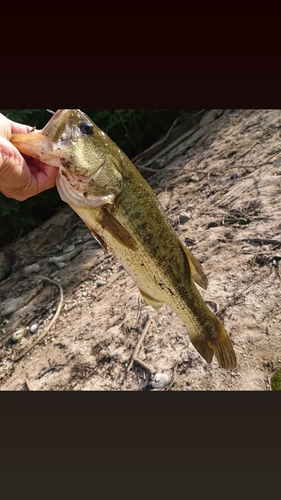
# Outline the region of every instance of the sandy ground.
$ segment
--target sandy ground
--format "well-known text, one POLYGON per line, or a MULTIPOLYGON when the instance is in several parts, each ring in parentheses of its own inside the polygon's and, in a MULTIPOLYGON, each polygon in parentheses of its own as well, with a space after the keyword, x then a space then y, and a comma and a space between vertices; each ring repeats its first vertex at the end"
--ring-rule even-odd
POLYGON ((158 159, 161 170, 149 178, 177 233, 201 262, 209 281, 208 289, 200 292, 211 308, 221 317, 230 336, 237 356, 237 369, 230 371, 222 370, 215 359, 209 366, 192 346, 181 320, 165 305, 157 312, 144 303, 134 283, 113 255, 104 253, 77 215, 67 206, 58 214, 28 235, 3 249, 13 265, 11 273, 1 281, 0 298, 0 390, 183 390, 269 390, 271 374, 281 367, 281 314, 280 307, 281 239, 281 151, 280 144, 281 112, 277 110, 213 110, 206 113, 187 138, 158 159), (63 289, 63 304, 58 318, 43 340, 17 362, 15 358, 42 335, 58 311, 60 293, 57 285, 41 279, 42 275, 58 281, 63 289), (130 362, 145 325, 148 329, 137 357, 139 361, 130 362), (163 382, 163 388, 157 388, 158 379, 163 382), (16 341, 23 330, 26 335, 16 341))

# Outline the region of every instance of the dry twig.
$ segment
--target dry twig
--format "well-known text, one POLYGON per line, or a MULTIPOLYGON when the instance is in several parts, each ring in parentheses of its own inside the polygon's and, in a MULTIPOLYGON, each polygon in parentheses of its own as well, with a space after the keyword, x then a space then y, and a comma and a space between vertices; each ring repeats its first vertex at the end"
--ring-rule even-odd
POLYGON ((134 362, 136 362, 142 366, 144 368, 150 372, 151 372, 150 368, 142 361, 137 357, 143 342, 151 324, 151 321, 149 317, 148 318, 144 327, 141 335, 138 341, 132 356, 129 364, 127 368, 127 375, 130 370, 134 362))
POLYGON ((271 269, 269 274, 267 274, 261 278, 260 276, 255 279, 241 291, 238 295, 234 295, 233 299, 229 301, 226 305, 219 309, 216 314, 220 318, 227 308, 233 305, 236 305, 238 301, 243 295, 246 291, 247 291, 254 285, 260 281, 261 281, 267 277, 271 274, 272 270, 271 269))
POLYGON ((37 278, 40 278, 48 281, 54 284, 59 288, 60 294, 60 300, 55 314, 50 323, 47 327, 45 331, 29 346, 21 352, 18 356, 14 358, 14 362, 18 361, 28 353, 38 344, 43 340, 52 327, 56 321, 61 311, 63 303, 63 290, 61 285, 57 282, 47 277, 43 276, 37 276, 37 278))

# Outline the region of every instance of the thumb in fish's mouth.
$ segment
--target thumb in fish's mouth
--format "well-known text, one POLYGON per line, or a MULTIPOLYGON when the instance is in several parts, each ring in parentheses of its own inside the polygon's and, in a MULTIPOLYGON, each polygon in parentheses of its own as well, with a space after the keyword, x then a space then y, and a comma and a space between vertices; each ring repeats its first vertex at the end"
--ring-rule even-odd
POLYGON ((18 150, 21 153, 38 159, 45 163, 55 167, 60 167, 60 160, 58 156, 54 154, 54 143, 49 140, 41 131, 34 130, 29 133, 19 134, 12 134, 10 141, 18 150))

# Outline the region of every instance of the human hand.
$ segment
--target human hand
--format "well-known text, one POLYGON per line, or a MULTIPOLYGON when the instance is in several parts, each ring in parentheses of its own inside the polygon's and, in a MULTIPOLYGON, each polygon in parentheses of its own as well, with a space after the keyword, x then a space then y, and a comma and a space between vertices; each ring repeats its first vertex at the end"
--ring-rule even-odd
POLYGON ((46 164, 36 159, 20 153, 9 140, 12 134, 21 133, 29 133, 32 129, 32 127, 14 122, 10 120, 0 113, 0 191, 7 197, 22 201, 54 186, 56 178, 59 169, 46 164))

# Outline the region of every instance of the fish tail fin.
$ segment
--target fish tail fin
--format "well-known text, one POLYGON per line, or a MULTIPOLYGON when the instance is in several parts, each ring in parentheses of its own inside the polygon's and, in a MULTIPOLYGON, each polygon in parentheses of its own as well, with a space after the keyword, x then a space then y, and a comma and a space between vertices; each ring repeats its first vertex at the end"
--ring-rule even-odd
POLYGON ((227 370, 236 368, 236 356, 230 339, 224 328, 224 327, 220 320, 215 316, 216 320, 215 325, 214 323, 215 334, 210 335, 208 338, 204 337, 195 338, 191 339, 192 343, 197 350, 205 360, 209 363, 211 363, 214 353, 216 357, 221 368, 227 369, 227 370))

